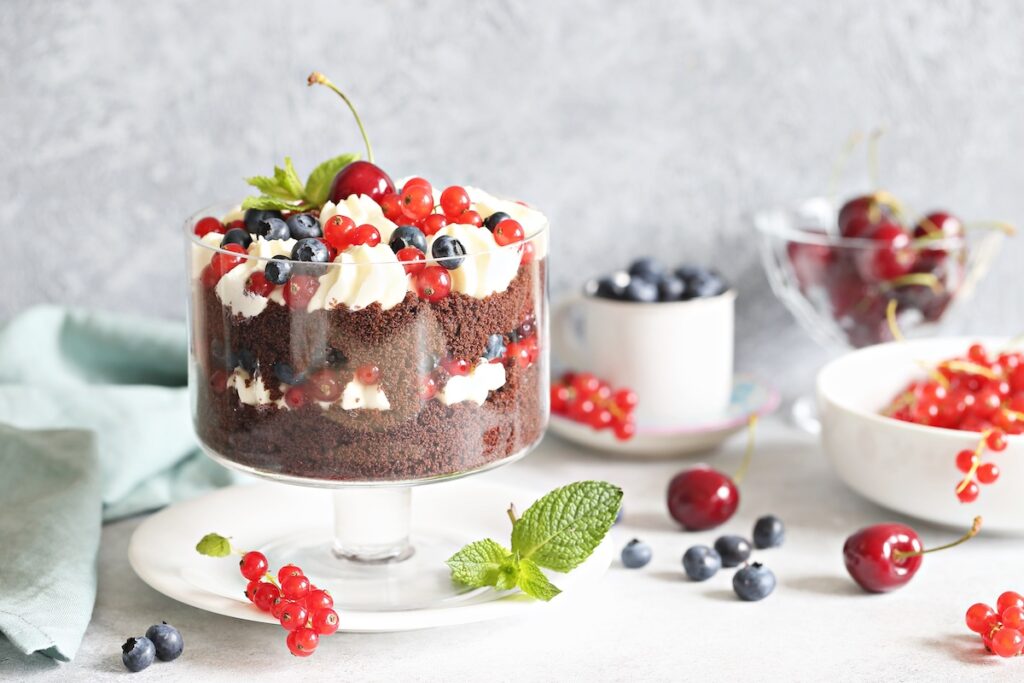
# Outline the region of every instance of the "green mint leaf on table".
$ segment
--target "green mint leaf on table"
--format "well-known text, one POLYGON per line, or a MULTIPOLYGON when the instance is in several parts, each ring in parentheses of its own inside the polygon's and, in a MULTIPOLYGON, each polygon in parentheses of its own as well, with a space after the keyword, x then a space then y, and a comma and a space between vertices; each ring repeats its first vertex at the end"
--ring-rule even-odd
POLYGON ((230 555, 232 551, 229 539, 215 533, 208 533, 196 544, 196 550, 201 554, 213 557, 224 557, 230 555))
POLYGON ((466 546, 447 561, 453 580, 472 587, 493 586, 499 590, 511 590, 517 587, 530 596, 547 601, 560 593, 543 572, 542 567, 560 572, 570 571, 587 559, 608 533, 621 506, 622 490, 606 482, 584 480, 552 491, 538 500, 519 519, 515 517, 514 508, 509 511, 513 524, 511 551, 489 538, 466 546))
POLYGON ((513 526, 512 539, 512 551, 522 558, 531 560, 540 566, 560 572, 570 571, 587 559, 609 531, 621 505, 622 489, 605 482, 585 481, 568 485, 550 492, 534 503, 513 526))
POLYGON ((518 585, 523 592, 537 599, 548 601, 560 593, 560 589, 553 585, 536 563, 529 559, 519 559, 518 568, 518 585))
POLYGON ((306 201, 316 206, 321 206, 327 201, 332 181, 339 171, 350 163, 359 159, 359 155, 354 153, 347 153, 325 161, 318 165, 310 174, 306 181, 304 195, 306 201))
POLYGON ((489 586, 496 585, 502 565, 513 556, 510 551, 491 539, 486 539, 468 544, 446 562, 451 569, 453 579, 461 583, 472 586, 489 586))

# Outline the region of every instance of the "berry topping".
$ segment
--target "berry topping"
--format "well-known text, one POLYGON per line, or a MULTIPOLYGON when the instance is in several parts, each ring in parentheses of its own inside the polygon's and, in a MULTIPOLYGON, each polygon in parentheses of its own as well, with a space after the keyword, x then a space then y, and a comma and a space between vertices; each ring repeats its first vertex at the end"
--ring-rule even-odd
POLYGON ((203 237, 211 232, 220 233, 225 233, 225 228, 221 222, 221 221, 214 217, 207 216, 200 219, 195 223, 194 232, 198 237, 203 237))
POLYGON ((447 358, 441 362, 441 365, 448 374, 452 376, 465 376, 469 375, 471 368, 469 363, 466 359, 452 358, 447 358))
POLYGON ((310 237, 298 240, 293 247, 291 254, 292 260, 301 262, 316 263, 326 263, 329 259, 329 252, 327 246, 319 239, 310 237))
POLYGON ((243 223, 245 229, 249 232, 255 234, 259 234, 257 229, 260 223, 265 219, 269 218, 282 219, 282 215, 280 211, 274 210, 252 209, 247 209, 244 214, 243 223))
POLYGON ((504 336, 500 334, 490 334, 487 340, 483 356, 487 360, 495 360, 503 358, 506 352, 506 346, 504 336))
POLYGON ((209 265, 214 277, 218 280, 225 274, 241 263, 245 259, 246 251, 241 245, 231 243, 221 248, 228 253, 218 252, 213 256, 209 265))
POLYGON ((776 585, 776 579, 774 573, 760 564, 755 562, 738 570, 733 577, 733 590, 741 600, 752 602, 762 600, 772 593, 776 585))
POLYGON ((399 198, 403 214, 413 220, 419 220, 425 218, 432 212, 434 205, 432 190, 428 185, 406 183, 399 198))
POLYGON ((266 240, 286 240, 290 238, 290 231, 285 221, 279 217, 271 216, 265 216, 256 221, 254 229, 250 232, 266 240))
POLYGON ((520 223, 512 219, 506 219, 497 224, 493 231, 495 242, 500 246, 521 242, 524 238, 524 232, 520 223))
POLYGON ((512 218, 507 212, 498 211, 490 215, 483 223, 484 227, 493 232, 496 226, 501 222, 512 218))
POLYGON ((267 281, 275 285, 282 285, 286 284, 291 276, 293 269, 293 265, 288 257, 282 255, 278 255, 268 262, 264 269, 264 274, 267 281))
POLYGON ((404 218, 404 213, 402 212, 400 198, 398 194, 394 192, 389 192, 382 197, 379 201, 382 211, 387 219, 397 223, 404 218))
POLYGON ((389 244, 392 250, 396 253, 405 248, 411 247, 416 249, 423 253, 427 251, 427 240, 423 231, 416 227, 412 226, 399 226, 393 232, 389 244))
POLYGON ((422 231, 427 236, 432 236, 448 225, 448 220, 444 215, 435 213, 429 215, 421 221, 422 231))
POLYGON ((331 369, 323 369, 310 376, 306 386, 306 392, 310 398, 318 401, 327 402, 333 402, 340 398, 342 394, 343 388, 336 375, 331 369))
POLYGON ((375 385, 379 382, 380 376, 380 370, 378 366, 373 364, 366 364, 358 368, 355 373, 356 380, 365 385, 375 385))
POLYGON ((154 644, 156 657, 163 661, 172 661, 181 655, 184 647, 183 638, 178 630, 165 622, 151 626, 146 632, 146 637, 154 644))
POLYGON ((448 270, 454 270, 458 268, 464 260, 466 252, 465 248, 460 241, 447 235, 443 235, 436 238, 431 248, 432 257, 437 260, 439 264, 448 270))
POLYGON ((249 278, 247 279, 244 291, 247 294, 266 297, 273 291, 275 284, 268 281, 265 274, 257 271, 250 274, 249 278))
POLYGON ((621 561, 624 566, 631 569, 640 568, 646 566, 652 558, 652 548, 646 543, 634 538, 625 546, 621 552, 621 561))
POLYGON ((341 215, 336 215, 328 219, 323 228, 324 238, 328 245, 339 251, 343 251, 349 246, 351 237, 356 227, 355 223, 351 218, 341 215))
POLYGON ((154 644, 149 638, 143 637, 129 638, 122 647, 122 662, 127 669, 132 672, 138 672, 150 666, 155 660, 156 653, 154 644))
POLYGON ((427 266, 415 276, 414 287, 419 297, 429 302, 437 302, 447 297, 451 290, 451 276, 445 268, 440 266, 427 266))
POLYGON ((292 239, 300 240, 307 238, 316 238, 322 236, 321 226, 318 219, 312 215, 305 213, 298 213, 290 216, 286 221, 292 239))
POLYGON ((221 247, 225 247, 228 244, 237 244, 241 246, 245 249, 248 249, 252 242, 252 238, 250 234, 243 229, 237 228, 232 228, 226 232, 220 244, 221 247))
POLYGON ((483 224, 483 219, 477 211, 473 210, 468 210, 450 221, 457 224, 473 225, 480 228, 483 224))
POLYGON ((320 283, 318 278, 311 275, 301 274, 297 274, 290 278, 287 285, 283 290, 283 294, 285 301, 289 307, 294 310, 298 310, 306 308, 312 298, 316 293, 319 287, 320 283))
POLYGON ((736 567, 746 562, 749 558, 752 550, 749 541, 739 536, 733 535, 726 535, 718 538, 715 542, 714 547, 716 551, 720 556, 724 567, 736 567))
POLYGON ((785 539, 785 529, 782 520, 773 515, 767 515, 759 518, 756 522, 753 531, 753 543, 755 548, 760 549, 764 549, 782 546, 785 539))
POLYGON ((285 393, 284 400, 289 408, 295 410, 304 406, 307 400, 307 396, 304 388, 293 386, 288 389, 285 393))
POLYGON ((426 264, 424 252, 414 247, 406 247, 397 251, 396 255, 399 261, 403 263, 404 268, 407 274, 414 275, 422 271, 426 264))
POLYGON ((445 189, 441 194, 439 202, 442 210, 446 216, 454 218, 459 216, 469 209, 471 205, 470 197, 464 188, 460 186, 452 186, 445 189))
POLYGON ((370 247, 374 247, 380 244, 381 239, 380 234, 376 227, 370 224, 364 224, 357 227, 351 234, 350 242, 352 246, 364 245, 370 247))
POLYGON ((339 171, 333 180, 329 192, 329 199, 336 204, 353 195, 365 195, 379 202, 385 196, 395 192, 395 186, 389 175, 379 167, 369 161, 353 161, 339 171))
POLYGON ((717 551, 706 546, 700 545, 689 548, 683 555, 682 564, 686 575, 693 581, 704 581, 715 575, 722 566, 722 560, 717 551))

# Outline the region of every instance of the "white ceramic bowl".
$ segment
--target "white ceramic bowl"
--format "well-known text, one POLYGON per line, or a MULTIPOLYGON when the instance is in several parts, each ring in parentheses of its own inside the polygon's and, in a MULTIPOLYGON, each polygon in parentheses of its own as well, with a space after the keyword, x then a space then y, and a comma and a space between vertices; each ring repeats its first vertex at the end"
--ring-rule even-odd
POLYGON ((967 528, 974 515, 983 515, 985 530, 1019 534, 1024 532, 1024 436, 1011 436, 1006 451, 985 454, 1000 467, 1001 476, 994 484, 982 485, 979 498, 972 504, 959 503, 954 491, 963 474, 955 467, 955 456, 960 450, 977 446, 979 434, 917 425, 882 416, 880 412, 910 380, 926 376, 918 361, 934 363, 964 352, 973 341, 981 341, 989 350, 1002 349, 1008 340, 997 338, 942 338, 887 343, 854 351, 826 365, 818 374, 817 387, 824 450, 843 481, 861 496, 892 510, 935 523, 967 528))

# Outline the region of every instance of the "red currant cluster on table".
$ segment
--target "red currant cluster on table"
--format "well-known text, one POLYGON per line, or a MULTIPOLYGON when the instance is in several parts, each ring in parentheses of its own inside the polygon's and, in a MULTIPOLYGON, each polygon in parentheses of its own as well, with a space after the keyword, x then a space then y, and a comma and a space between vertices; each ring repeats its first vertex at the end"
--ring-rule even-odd
POLYGON ((240 562, 241 575, 250 581, 245 588, 245 596, 262 611, 270 613, 289 634, 286 641, 289 651, 295 656, 308 657, 316 650, 321 636, 331 635, 337 631, 339 623, 338 615, 333 608, 333 599, 327 591, 316 588, 298 567, 290 564, 282 566, 275 577, 269 571, 269 564, 265 555, 254 550, 244 554, 240 562))
POLYGON ((967 251, 962 241, 965 232, 963 222, 945 211, 931 211, 912 224, 905 223, 902 208, 895 198, 883 191, 847 200, 838 214, 838 236, 859 242, 829 244, 829 238, 836 231, 817 228, 807 230, 822 235, 818 240, 795 239, 787 244, 787 256, 798 287, 811 301, 822 300, 852 346, 860 347, 890 340, 891 336, 886 320, 886 311, 890 301, 895 301, 901 315, 916 312, 924 321, 935 322, 944 314, 963 278, 967 251))
MULTIPOLYGON (((497 246, 502 247, 523 242, 525 237, 523 226, 504 212, 493 213, 485 219, 473 208, 468 192, 459 185, 444 189, 435 205, 433 188, 427 180, 417 177, 409 179, 399 192, 384 172, 369 162, 354 162, 339 174, 332 189, 332 200, 339 201, 353 194, 365 194, 378 202, 386 218, 397 224, 388 244, 411 278, 414 290, 420 298, 430 302, 440 301, 450 294, 452 286, 450 271, 458 269, 467 257, 467 250, 459 239, 445 235, 436 238, 430 248, 431 261, 427 260, 428 239, 450 224, 470 225, 490 231, 497 246), (371 174, 370 165, 380 176, 372 188, 366 186, 367 180, 362 174, 371 174), (351 181, 345 171, 355 165, 359 177, 351 181)), ((335 261, 339 254, 358 246, 375 247, 381 243, 381 235, 375 226, 369 224, 357 225, 349 216, 333 215, 321 226, 317 213, 249 209, 243 219, 224 224, 214 217, 205 217, 196 222, 195 233, 201 237, 211 233, 225 234, 219 247, 229 253, 217 253, 201 274, 201 282, 208 288, 214 287, 223 276, 245 260, 254 235, 266 239, 297 240, 289 257, 275 257, 262 272, 253 272, 246 285, 246 292, 269 297, 277 286, 285 287, 281 295, 292 310, 305 308, 319 288, 323 264, 335 261)), ((526 242, 519 246, 521 263, 528 263, 534 259, 534 243, 526 242)))
POLYGON ((637 395, 629 388, 614 389, 606 382, 599 379, 592 374, 583 372, 578 373, 568 372, 551 385, 551 409, 553 413, 590 426, 597 430, 610 429, 619 440, 628 440, 634 436, 636 429, 633 413, 638 401, 637 395))
POLYGON ((967 610, 965 619, 967 627, 973 632, 979 634, 983 643, 988 651, 1005 658, 1020 656, 1024 650, 1024 596, 1014 591, 1006 591, 998 597, 995 609, 985 603, 976 603, 967 610))

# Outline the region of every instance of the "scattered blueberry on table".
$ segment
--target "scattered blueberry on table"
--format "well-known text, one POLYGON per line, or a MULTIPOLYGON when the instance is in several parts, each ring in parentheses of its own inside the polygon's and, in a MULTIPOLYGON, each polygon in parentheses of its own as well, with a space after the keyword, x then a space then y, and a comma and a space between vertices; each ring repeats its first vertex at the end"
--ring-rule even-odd
POLYGON ((729 568, 739 566, 748 560, 752 551, 750 542, 740 536, 734 535, 725 535, 720 537, 715 541, 714 548, 720 556, 722 561, 722 566, 729 568))
POLYGON ((718 572, 722 565, 722 558, 716 550, 702 545, 689 548, 683 555, 682 564, 685 572, 690 579, 697 582, 708 580, 718 572))
POLYGON ((183 639, 180 632, 172 625, 163 622, 152 626, 146 631, 146 636, 154 645, 157 658, 163 661, 172 661, 182 654, 184 646, 183 639))
POLYGON ((632 539, 623 549, 621 553, 621 561, 624 566, 631 569, 640 568, 647 565, 652 558, 652 550, 650 545, 638 539, 632 539))
POLYGON ((752 538, 755 549, 764 549, 778 547, 783 544, 785 537, 785 528, 781 519, 774 515, 766 515, 759 518, 756 522, 753 531, 752 538))
POLYGON ((129 638, 122 647, 122 662, 127 669, 132 672, 139 672, 153 664, 156 654, 155 646, 151 640, 145 637, 139 637, 135 638, 129 638))
POLYGON ((776 584, 776 578, 772 571, 755 562, 740 569, 733 575, 733 588, 738 597, 742 600, 751 602, 762 600, 773 592, 776 584))

